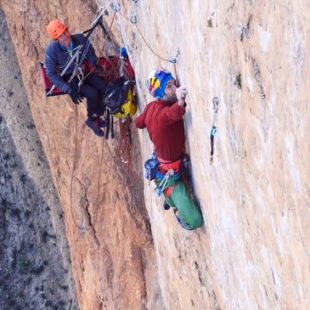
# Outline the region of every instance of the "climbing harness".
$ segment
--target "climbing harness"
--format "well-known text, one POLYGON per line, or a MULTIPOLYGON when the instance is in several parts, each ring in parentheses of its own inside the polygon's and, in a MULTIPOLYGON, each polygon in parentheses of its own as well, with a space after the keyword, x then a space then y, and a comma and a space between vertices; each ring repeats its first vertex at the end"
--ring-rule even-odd
POLYGON ((155 153, 152 153, 151 157, 145 161, 144 166, 144 178, 150 181, 157 179, 161 182, 156 186, 155 190, 157 197, 161 196, 164 191, 166 196, 170 195, 174 188, 174 185, 166 187, 169 180, 173 181, 177 181, 181 178, 187 157, 185 156, 181 159, 172 162, 168 162, 156 157, 155 153))
POLYGON ((211 146, 210 157, 210 164, 214 163, 213 162, 214 152, 214 138, 217 131, 216 125, 217 115, 218 114, 219 98, 217 97, 213 97, 212 101, 213 103, 213 119, 212 126, 210 134, 210 142, 211 146))

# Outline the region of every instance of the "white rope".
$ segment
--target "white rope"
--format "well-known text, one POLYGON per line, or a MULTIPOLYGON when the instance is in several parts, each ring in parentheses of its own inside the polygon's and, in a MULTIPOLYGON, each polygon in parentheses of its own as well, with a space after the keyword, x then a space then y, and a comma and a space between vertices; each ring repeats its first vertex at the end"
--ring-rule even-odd
POLYGON ((123 44, 127 51, 128 55, 132 61, 133 58, 133 60, 135 59, 134 52, 133 52, 137 45, 136 43, 137 37, 135 34, 135 40, 132 46, 133 47, 130 47, 128 42, 129 40, 128 36, 125 35, 124 27, 121 21, 122 17, 124 19, 122 15, 120 14, 116 14, 116 19, 118 27, 120 31, 123 44))
MULTIPOLYGON (((137 45, 136 43, 137 37, 138 36, 134 35, 135 37, 133 45, 130 47, 128 35, 126 35, 125 31, 126 27, 124 27, 123 22, 120 20, 125 18, 120 14, 116 14, 121 10, 121 6, 119 2, 117 1, 110 0, 109 3, 107 10, 109 14, 113 14, 116 13, 115 17, 118 28, 121 35, 121 39, 124 47, 126 48, 128 55, 131 60, 131 62, 134 62, 135 58, 134 51, 137 45)), ((133 1, 135 8, 137 5, 137 1, 133 1)), ((126 23, 128 22, 125 19, 126 23)))

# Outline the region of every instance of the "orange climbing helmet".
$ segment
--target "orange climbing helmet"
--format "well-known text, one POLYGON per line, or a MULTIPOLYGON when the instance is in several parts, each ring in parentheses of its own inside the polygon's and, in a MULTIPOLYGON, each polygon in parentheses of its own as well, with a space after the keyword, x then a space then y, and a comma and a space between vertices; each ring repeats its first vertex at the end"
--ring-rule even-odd
POLYGON ((67 29, 66 25, 59 20, 57 19, 53 19, 55 20, 50 21, 47 27, 47 31, 49 35, 53 40, 57 40, 62 34, 64 34, 67 29))

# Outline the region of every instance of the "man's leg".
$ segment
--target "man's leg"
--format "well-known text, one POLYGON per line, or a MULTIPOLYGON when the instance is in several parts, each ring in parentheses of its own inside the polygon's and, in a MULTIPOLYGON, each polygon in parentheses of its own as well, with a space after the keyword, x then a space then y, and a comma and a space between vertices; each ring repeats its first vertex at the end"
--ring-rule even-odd
POLYGON ((84 82, 80 89, 80 94, 87 99, 87 113, 88 117, 92 117, 94 114, 98 115, 97 112, 97 110, 99 94, 96 88, 92 87, 92 86, 85 83, 84 82))
POLYGON ((96 102, 94 105, 94 109, 96 114, 100 116, 103 115, 104 111, 105 111, 105 107, 103 103, 103 100, 106 89, 106 84, 104 80, 99 76, 96 74, 92 73, 85 79, 84 84, 85 86, 85 84, 91 87, 97 91, 97 97, 96 102))
MULTIPOLYGON (((163 192, 165 197, 166 209, 169 206, 174 209, 177 219, 183 228, 190 230, 195 229, 203 225, 203 218, 199 207, 193 196, 191 194, 189 190, 189 185, 185 183, 183 177, 181 179, 173 180, 169 180, 163 192)), ((162 180, 161 178, 156 178, 155 181, 156 185, 159 186, 162 180)))
POLYGON ((175 186, 169 197, 166 198, 167 202, 173 207, 177 208, 176 216, 183 228, 191 230, 199 227, 203 225, 203 218, 199 207, 195 201, 191 196, 186 184, 182 181, 178 181, 180 182, 175 183, 175 186))
POLYGON ((97 110, 99 94, 96 88, 92 87, 92 86, 85 83, 84 82, 80 89, 80 94, 87 99, 87 114, 88 118, 85 123, 88 127, 92 129, 95 134, 100 137, 104 136, 104 132, 99 128, 106 126, 103 124, 101 119, 99 119, 98 115, 99 115, 97 110))

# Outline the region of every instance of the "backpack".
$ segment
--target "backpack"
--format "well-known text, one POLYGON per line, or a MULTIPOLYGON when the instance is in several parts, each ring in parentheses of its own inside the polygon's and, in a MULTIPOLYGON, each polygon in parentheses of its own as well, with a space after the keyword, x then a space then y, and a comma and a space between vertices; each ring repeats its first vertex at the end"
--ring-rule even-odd
POLYGON ((125 119, 129 118, 135 114, 137 110, 136 98, 135 87, 135 83, 122 77, 120 77, 114 81, 109 83, 107 87, 103 101, 105 105, 114 116, 119 119, 125 119))

